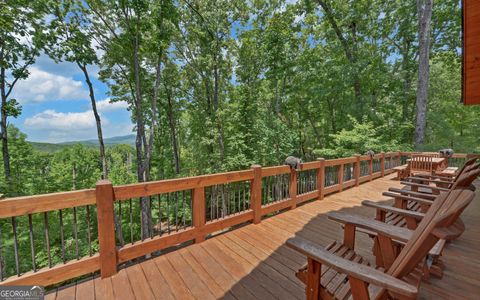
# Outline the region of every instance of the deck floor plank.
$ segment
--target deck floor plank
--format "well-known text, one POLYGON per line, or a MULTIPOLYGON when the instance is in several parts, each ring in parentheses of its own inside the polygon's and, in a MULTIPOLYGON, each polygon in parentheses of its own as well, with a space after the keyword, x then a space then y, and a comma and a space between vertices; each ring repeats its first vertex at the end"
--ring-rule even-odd
POLYGON ((161 298, 166 300, 175 299, 171 290, 167 282, 161 273, 158 269, 157 266, 153 260, 148 260, 141 263, 141 266, 153 293, 157 299, 161 298))
MULTIPOLYGON (((388 199, 381 194, 390 187, 401 187, 398 181, 391 180, 396 175, 390 175, 343 191, 326 196, 323 201, 313 201, 300 206, 295 209, 263 219, 261 223, 256 225, 251 224, 206 240, 202 243, 189 246, 125 268, 111 278, 80 282, 65 288, 60 288, 48 295, 50 299, 70 299, 76 295, 78 300, 94 293, 96 299, 240 299, 249 299, 304 298, 304 286, 295 278, 294 273, 305 262, 305 258, 285 245, 287 239, 298 235, 325 246, 335 240, 342 241, 343 228, 338 224, 329 220, 325 214, 331 211, 340 211, 373 217, 376 213, 373 209, 360 206, 362 200, 382 202, 388 199)), ((461 217, 466 225, 466 231, 459 239, 447 244, 441 259, 445 265, 444 275, 442 279, 430 278, 429 282, 422 282, 418 299, 473 299, 480 294, 480 206, 480 194, 461 217)), ((371 249, 372 241, 367 235, 358 232, 355 247, 357 253, 372 261, 371 249)), ((480 191, 480 182, 475 183, 480 191)))
POLYGON ((99 277, 98 277, 94 279, 94 285, 95 299, 98 300, 104 300, 113 299, 114 295, 113 287, 112 283, 111 278, 107 278, 103 279, 99 277))

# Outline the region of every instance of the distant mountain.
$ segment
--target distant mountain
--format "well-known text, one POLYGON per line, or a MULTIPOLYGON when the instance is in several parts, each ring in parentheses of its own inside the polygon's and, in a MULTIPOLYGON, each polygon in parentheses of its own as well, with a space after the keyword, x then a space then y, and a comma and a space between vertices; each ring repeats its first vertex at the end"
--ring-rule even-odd
MULTIPOLYGON (((134 145, 135 141, 136 135, 132 134, 132 135, 119 136, 108 138, 104 138, 104 144, 106 145, 110 145, 125 144, 134 145)), ((93 145, 98 145, 98 139, 94 139, 90 140, 78 141, 73 141, 60 143, 60 145, 70 145, 74 144, 93 145)))
MULTIPOLYGON (((66 142, 60 143, 53 143, 33 142, 29 142, 34 148, 40 151, 49 152, 54 152, 59 151, 72 145, 81 144, 90 147, 94 147, 98 146, 98 140, 92 139, 93 140, 73 141, 66 142)), ((133 135, 118 136, 104 139, 104 144, 107 146, 111 146, 119 144, 126 144, 134 146, 135 144, 136 135, 132 134, 133 135)))

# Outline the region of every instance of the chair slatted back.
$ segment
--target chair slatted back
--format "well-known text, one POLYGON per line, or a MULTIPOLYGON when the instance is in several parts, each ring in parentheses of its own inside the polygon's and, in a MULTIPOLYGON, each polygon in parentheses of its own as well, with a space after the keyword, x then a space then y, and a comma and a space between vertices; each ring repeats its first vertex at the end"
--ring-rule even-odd
POLYGON ((477 160, 477 158, 474 158, 467 160, 464 164, 460 170, 458 170, 456 179, 454 180, 458 179, 458 175, 459 177, 466 169, 467 168, 473 165, 474 165, 477 160))
POLYGON ((425 156, 429 156, 431 157, 438 158, 440 157, 440 153, 436 152, 423 152, 422 155, 425 156))
POLYGON ((410 168, 411 172, 418 171, 427 172, 431 173, 433 170, 433 157, 431 156, 420 155, 416 156, 413 156, 411 160, 410 161, 410 168))
MULTIPOLYGON (((463 211, 471 202, 476 194, 473 190, 464 187, 469 182, 471 182, 480 175, 480 169, 474 169, 461 176, 457 182, 456 187, 450 191, 439 195, 430 208, 414 232, 411 238, 404 247, 388 270, 387 273, 397 278, 402 278, 412 272, 416 267, 426 256, 439 239, 440 232, 454 225, 463 211)), ((378 294, 377 299, 383 299, 387 291, 383 290, 378 294)))
POLYGON ((464 165, 458 174, 458 175, 454 180, 447 188, 451 188, 452 189, 458 186, 465 187, 469 187, 476 178, 472 176, 464 178, 463 175, 467 174, 475 170, 480 169, 480 164, 474 164, 475 160, 474 159, 472 163, 468 163, 468 162, 464 165), (462 179, 461 181, 459 180, 462 179))

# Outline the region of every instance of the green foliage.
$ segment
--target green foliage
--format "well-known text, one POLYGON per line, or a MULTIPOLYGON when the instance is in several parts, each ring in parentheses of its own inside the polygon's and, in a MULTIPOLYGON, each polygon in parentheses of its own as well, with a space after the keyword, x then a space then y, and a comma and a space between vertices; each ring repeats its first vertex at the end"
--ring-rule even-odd
POLYGON ((314 152, 317 156, 327 158, 333 158, 351 156, 354 154, 364 154, 371 149, 375 153, 393 151, 409 151, 412 149, 407 145, 402 145, 394 139, 387 139, 384 135, 384 128, 380 127, 375 128, 372 122, 359 123, 352 118, 353 128, 349 130, 343 128, 339 133, 331 135, 333 148, 321 149, 314 150, 314 152))

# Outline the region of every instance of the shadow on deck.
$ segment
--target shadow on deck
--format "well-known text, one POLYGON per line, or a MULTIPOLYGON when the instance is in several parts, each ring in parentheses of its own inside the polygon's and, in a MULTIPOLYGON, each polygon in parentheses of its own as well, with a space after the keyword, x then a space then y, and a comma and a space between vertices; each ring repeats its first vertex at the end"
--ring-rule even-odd
MULTIPOLYGON (((361 201, 367 199, 378 201, 386 201, 381 193, 391 187, 400 185, 398 181, 393 181, 391 175, 360 186, 327 196, 324 200, 310 202, 295 209, 263 220, 259 225, 247 225, 207 240, 122 269, 115 275, 106 279, 96 277, 59 289, 48 295, 46 299, 160 299, 288 299, 305 299, 304 286, 294 275, 295 271, 305 263, 305 257, 286 246, 285 242, 288 238, 298 235, 325 246, 334 240, 342 240, 343 230, 338 223, 328 220, 326 213, 332 211, 341 211, 374 216, 374 210, 360 206, 361 201)), ((480 296, 480 195, 474 201, 462 216, 467 228, 466 232, 457 240, 447 245, 442 259, 445 265, 444 275, 442 279, 431 278, 429 282, 422 282, 418 299, 471 299, 480 296)), ((357 253, 372 261, 371 249, 373 241, 365 235, 358 232, 355 247, 357 253)))

